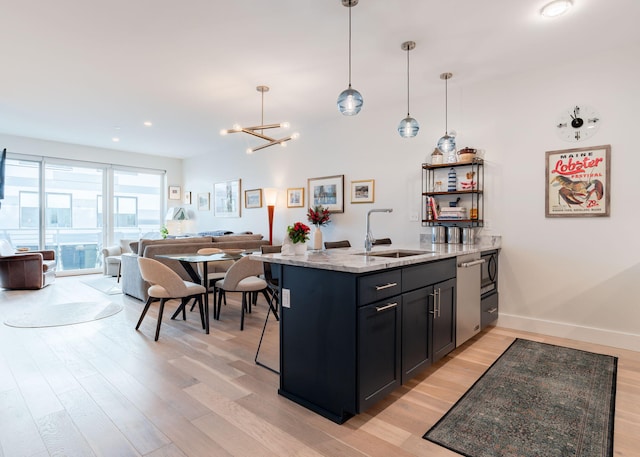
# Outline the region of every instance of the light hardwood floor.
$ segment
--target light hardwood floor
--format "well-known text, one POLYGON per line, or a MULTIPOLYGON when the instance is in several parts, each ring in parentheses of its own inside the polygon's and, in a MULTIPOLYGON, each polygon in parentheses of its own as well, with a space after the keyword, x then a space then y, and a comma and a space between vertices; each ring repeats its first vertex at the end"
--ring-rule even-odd
MULTIPOLYGON (((104 298, 123 304, 126 309, 113 317, 71 326, 29 329, 0 326, 0 457, 31 456, 148 456, 152 457, 195 456, 458 456, 421 438, 424 433, 437 421, 517 337, 552 343, 619 357, 614 445, 615 456, 640 456, 640 353, 495 327, 480 334, 366 412, 339 426, 278 395, 278 376, 254 363, 254 356, 266 310, 264 301, 246 319, 244 332, 239 331, 239 301, 232 299, 222 310, 220 321, 212 321, 210 336, 202 332, 196 312, 183 321, 167 319, 174 307, 166 309, 159 342, 153 341, 157 305, 151 309, 139 332, 133 330, 144 303, 123 295, 105 295, 81 282, 89 277, 59 277, 54 285, 38 291, 0 291, 0 320, 29 307, 104 298)), ((266 338, 263 362, 277 366, 277 326, 272 324, 266 338)))

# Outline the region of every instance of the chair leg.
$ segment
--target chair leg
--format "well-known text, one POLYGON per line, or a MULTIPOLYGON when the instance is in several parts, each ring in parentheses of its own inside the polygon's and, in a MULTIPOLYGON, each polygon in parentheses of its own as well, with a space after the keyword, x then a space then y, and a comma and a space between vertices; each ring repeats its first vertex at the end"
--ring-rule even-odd
POLYGON ((138 330, 153 300, 153 298, 149 297, 146 302, 138 322, 135 328, 137 330, 138 330))
POLYGON ((214 318, 217 320, 221 319, 220 318, 221 306, 223 298, 226 303, 226 295, 224 289, 219 289, 218 292, 217 310, 215 312, 214 318))
POLYGON ((242 296, 241 313, 241 325, 240 330, 242 331, 244 327, 244 323, 245 309, 247 305, 247 292, 242 292, 242 296))
MULTIPOLYGON (((203 295, 199 295, 195 297, 194 304, 194 306, 196 302, 199 304, 199 308, 202 326, 203 329, 205 329, 205 316, 204 312, 203 295)), ((206 292, 204 293, 209 293, 207 292, 206 292)))
POLYGON ((165 303, 167 300, 166 298, 162 298, 160 302, 159 312, 156 331, 155 336, 155 341, 158 341, 160 329, 162 321, 162 319, 164 308, 165 303))
MULTIPOLYGON (((180 312, 182 310, 183 320, 186 320, 186 306, 188 305, 189 299, 192 297, 183 297, 182 299, 181 297, 181 302, 180 306, 179 306, 171 317, 172 320, 176 318, 180 312)), ((194 307, 195 305, 195 300, 194 302, 194 307)))
POLYGON ((273 305, 272 299, 276 299, 276 307, 277 305, 277 299, 274 293, 271 297, 267 294, 266 289, 262 291, 266 299, 269 306, 263 327, 257 350, 255 355, 254 362, 258 365, 263 367, 279 375, 279 371, 276 370, 258 361, 258 358, 261 346, 266 329, 268 322, 270 313, 273 312, 276 320, 279 320, 276 310, 273 305))
POLYGON ((265 298, 269 306, 269 310, 273 313, 275 318, 279 321, 279 320, 277 309, 278 303, 278 299, 275 293, 274 293, 270 296, 268 292, 267 293, 268 289, 264 289, 261 291, 265 298), (274 307, 273 301, 275 301, 275 305, 274 307))

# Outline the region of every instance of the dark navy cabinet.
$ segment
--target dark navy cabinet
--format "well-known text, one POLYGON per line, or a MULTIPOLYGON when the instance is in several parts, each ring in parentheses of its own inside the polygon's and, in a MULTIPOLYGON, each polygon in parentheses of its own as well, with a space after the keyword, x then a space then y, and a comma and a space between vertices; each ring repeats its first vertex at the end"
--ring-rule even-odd
POLYGON ((283 305, 280 324, 280 394, 338 423, 342 423, 354 415, 363 412, 421 370, 455 347, 455 258, 364 274, 357 274, 282 264, 272 264, 280 279, 281 288, 289 290, 290 308, 283 305), (439 302, 433 300, 436 286, 440 291, 439 302))

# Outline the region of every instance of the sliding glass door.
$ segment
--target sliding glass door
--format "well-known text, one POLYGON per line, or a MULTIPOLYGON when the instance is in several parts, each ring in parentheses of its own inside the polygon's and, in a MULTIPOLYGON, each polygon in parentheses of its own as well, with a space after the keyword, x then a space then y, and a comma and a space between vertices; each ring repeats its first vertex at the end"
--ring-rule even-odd
POLYGON ((150 232, 159 232, 164 205, 164 172, 56 159, 18 158, 13 154, 6 162, 5 198, 0 209, 0 238, 8 239, 14 247, 25 247, 33 250, 43 248, 55 250, 58 261, 58 270, 64 274, 85 273, 102 271, 101 251, 103 246, 117 245, 120 239, 137 239, 150 232))

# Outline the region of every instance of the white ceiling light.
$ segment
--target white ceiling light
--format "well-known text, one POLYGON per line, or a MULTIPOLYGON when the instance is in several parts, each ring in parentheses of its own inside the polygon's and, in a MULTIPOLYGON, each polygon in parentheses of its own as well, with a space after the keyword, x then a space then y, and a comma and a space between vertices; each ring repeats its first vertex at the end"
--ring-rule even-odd
POLYGON ((551 18, 559 16, 563 14, 571 8, 572 4, 572 0, 556 0, 551 2, 546 5, 541 9, 540 14, 545 17, 551 18))
POLYGON ((225 135, 232 133, 243 132, 268 141, 268 143, 254 148, 249 148, 246 150, 247 154, 251 154, 254 152, 276 144, 279 144, 284 147, 287 141, 297 139, 299 136, 298 132, 284 138, 277 139, 264 135, 264 129, 283 128, 289 128, 289 124, 288 122, 264 125, 264 93, 269 91, 269 87, 261 85, 256 87, 257 91, 261 92, 262 96, 261 111, 261 125, 249 127, 242 127, 236 123, 231 129, 221 130, 220 134, 225 135))

